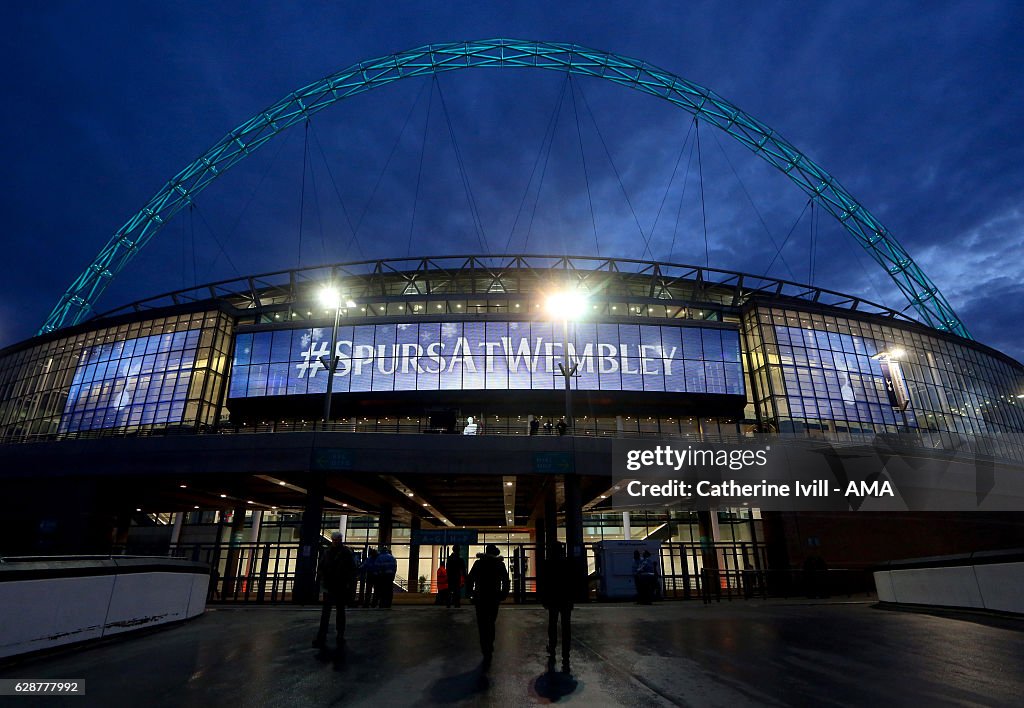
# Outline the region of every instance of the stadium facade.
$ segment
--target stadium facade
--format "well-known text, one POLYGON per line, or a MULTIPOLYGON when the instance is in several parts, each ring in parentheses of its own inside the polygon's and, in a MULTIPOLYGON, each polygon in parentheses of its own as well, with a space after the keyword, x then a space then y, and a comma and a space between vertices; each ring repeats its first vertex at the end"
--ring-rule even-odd
MULTIPOLYGON (((1024 366, 986 345, 921 325, 896 311, 856 297, 778 279, 700 267, 623 259, 516 255, 367 261, 280 272, 204 285, 133 303, 78 325, 29 339, 0 351, 0 451, 14 508, 4 515, 3 553, 100 552, 127 542, 220 543, 309 541, 343 520, 353 539, 398 544, 430 529, 473 528, 529 556, 544 532, 591 542, 612 539, 656 539, 679 545, 683 574, 700 574, 702 537, 743 551, 723 564, 739 569, 751 552, 757 567, 798 567, 810 546, 822 546, 835 564, 860 568, 877 559, 1018 543, 1022 526, 1007 515, 875 515, 871 523, 839 514, 812 516, 725 508, 712 515, 672 509, 629 519, 607 505, 609 439, 648 437, 728 441, 758 434, 856 444, 895 434, 911 434, 922 450, 963 450, 1019 464, 1024 437, 1024 366), (586 295, 586 310, 569 324, 552 318, 544 306, 550 294, 569 290, 586 295), (557 435, 565 409, 563 362, 565 349, 578 369, 572 380, 575 429, 557 435), (479 422, 475 439, 424 434, 462 431, 470 415, 479 422), (326 309, 317 296, 326 284, 341 292, 339 307, 326 309), (321 420, 334 349, 330 421, 321 420)), ((440 549, 421 554, 415 542, 401 552, 411 578, 433 572, 440 549)), ((302 573, 298 549, 291 570, 302 573)))

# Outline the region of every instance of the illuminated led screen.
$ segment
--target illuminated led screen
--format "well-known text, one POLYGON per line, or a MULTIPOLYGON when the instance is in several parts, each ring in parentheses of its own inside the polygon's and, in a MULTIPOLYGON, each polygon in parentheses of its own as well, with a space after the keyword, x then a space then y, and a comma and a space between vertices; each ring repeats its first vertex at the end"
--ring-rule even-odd
MULTIPOLYGON (((332 391, 337 392, 457 390, 483 389, 492 390, 558 389, 565 386, 558 366, 563 360, 563 328, 560 323, 530 322, 413 323, 340 326, 334 350, 338 360, 332 391)), ((743 395, 744 388, 738 331, 703 327, 584 323, 571 326, 569 355, 572 362, 581 362, 573 386, 581 390, 660 391, 743 395)), ((330 328, 279 330, 238 335, 230 382, 230 398, 325 393, 330 355, 330 328)))
MULTIPOLYGON (((794 418, 837 420, 894 425, 902 423, 901 412, 894 409, 894 400, 890 392, 892 376, 900 375, 897 369, 892 370, 875 357, 881 351, 873 340, 853 335, 792 327, 775 326, 790 415, 794 418)), ((909 407, 905 412, 908 424, 917 425, 912 411, 909 407)))
POLYGON ((60 433, 126 426, 175 423, 182 420, 200 333, 198 329, 147 336, 88 348, 83 353, 74 375, 59 427, 60 433))

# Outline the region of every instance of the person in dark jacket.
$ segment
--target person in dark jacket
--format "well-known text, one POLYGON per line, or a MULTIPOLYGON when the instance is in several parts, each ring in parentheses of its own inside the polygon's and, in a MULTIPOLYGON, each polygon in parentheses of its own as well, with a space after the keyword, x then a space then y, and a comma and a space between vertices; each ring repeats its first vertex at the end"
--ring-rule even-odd
POLYGON ((390 609, 392 605, 395 578, 397 573, 397 562, 388 547, 381 547, 376 563, 376 592, 379 599, 379 608, 390 609))
POLYGON ((460 554, 460 545, 453 545, 452 551, 447 560, 446 566, 448 575, 448 587, 449 591, 446 597, 446 606, 460 608, 461 590, 465 573, 465 563, 460 554))
POLYGON ((548 643, 547 648, 550 664, 553 665, 558 643, 558 620, 561 615, 562 643, 562 668, 565 673, 569 672, 571 637, 571 614, 573 607, 573 577, 571 561, 565 557, 564 544, 559 544, 548 549, 548 556, 541 567, 539 591, 542 604, 548 612, 548 643))
POLYGON ((485 553, 477 553, 477 560, 469 573, 467 586, 475 605, 477 622, 484 669, 489 668, 492 662, 496 622, 500 603, 508 596, 510 588, 509 574, 501 557, 499 549, 493 544, 487 544, 485 553))
POLYGON ((345 607, 348 601, 348 595, 352 580, 356 573, 355 555, 344 543, 342 533, 336 531, 331 536, 332 542, 323 555, 320 565, 320 588, 323 593, 321 618, 318 632, 313 642, 314 647, 321 648, 325 647, 332 606, 336 611, 336 624, 337 640, 339 645, 343 642, 346 626, 345 607))
POLYGON ((378 554, 376 549, 371 548, 359 568, 360 574, 363 579, 363 607, 370 607, 372 602, 375 606, 379 601, 379 596, 375 596, 374 590, 376 581, 376 565, 378 554))

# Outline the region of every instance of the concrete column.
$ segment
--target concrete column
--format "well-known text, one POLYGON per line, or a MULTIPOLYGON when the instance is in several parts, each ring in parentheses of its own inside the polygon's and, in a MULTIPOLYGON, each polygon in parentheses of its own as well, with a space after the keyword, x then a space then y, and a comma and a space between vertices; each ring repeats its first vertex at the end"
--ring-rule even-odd
POLYGON ((261 527, 263 514, 263 510, 256 510, 252 512, 251 522, 252 520, 251 526, 247 540, 250 543, 258 543, 261 527))
POLYGON ((347 543, 347 534, 348 514, 341 514, 339 521, 339 526, 338 530, 342 535, 342 542, 347 543))
POLYGON ((176 512, 174 515, 170 540, 170 545, 172 548, 179 544, 185 512, 176 512))
POLYGON ((624 511, 622 514, 623 536, 623 540, 631 540, 631 527, 630 512, 624 511))
POLYGON ((576 600, 582 602, 589 601, 589 594, 587 584, 587 573, 586 552, 583 539, 581 482, 579 475, 572 473, 564 475, 564 504, 566 532, 567 557, 572 560, 577 577, 576 600))
POLYGON ((718 556, 716 546, 718 539, 718 533, 717 510, 713 509, 709 511, 699 511, 698 516, 702 562, 704 570, 701 580, 702 586, 708 584, 707 590, 717 598, 720 598, 721 590, 718 556))
POLYGON ((392 527, 393 519, 392 508, 388 506, 381 508, 378 523, 378 546, 390 546, 392 539, 392 527))
POLYGON ((616 428, 617 436, 621 437, 624 431, 624 418, 620 415, 616 415, 616 428))
MULTIPOLYGON (((407 590, 410 592, 419 592, 419 562, 420 548, 419 544, 412 542, 410 546, 408 564, 408 585, 407 590)), ((415 532, 421 528, 421 519, 416 516, 412 516, 411 521, 411 529, 413 538, 415 536, 415 532)))
POLYGON ((235 593, 236 579, 238 575, 240 554, 238 546, 243 542, 244 536, 246 507, 238 506, 233 510, 229 541, 228 553, 225 566, 223 595, 225 599, 232 597, 235 593))
POLYGON ((296 572, 293 595, 293 601, 304 604, 317 602, 319 593, 316 581, 316 574, 322 531, 324 496, 326 485, 326 477, 324 473, 312 473, 307 484, 307 497, 300 530, 300 546, 296 566, 296 572))

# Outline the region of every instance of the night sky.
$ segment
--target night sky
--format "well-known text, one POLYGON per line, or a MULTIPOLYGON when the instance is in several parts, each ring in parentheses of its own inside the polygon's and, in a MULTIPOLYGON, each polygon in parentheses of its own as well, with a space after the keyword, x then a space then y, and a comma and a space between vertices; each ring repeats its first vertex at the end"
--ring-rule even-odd
MULTIPOLYGON (((1024 5, 1018 2, 908 3, 847 2, 477 3, 273 3, 253 10, 247 3, 30 3, 5 3, 0 13, 3 42, 3 264, 5 290, 0 309, 0 347, 32 335, 66 288, 112 234, 177 172, 237 125, 293 90, 357 62, 430 43, 501 37, 571 42, 641 59, 709 88, 776 130, 833 175, 903 243, 979 340, 1024 360, 1022 263, 1024 250, 1024 5)), ((791 182, 720 131, 705 125, 695 132, 690 115, 660 100, 601 81, 532 70, 483 69, 403 81, 336 105, 272 141, 200 194, 197 208, 172 220, 109 289, 96 308, 101 312, 155 294, 217 279, 349 259, 482 252, 520 252, 640 257, 649 237, 654 258, 703 265, 722 267, 769 274, 847 292, 900 309, 907 306, 886 276, 830 216, 805 209, 807 199, 791 182), (482 234, 473 223, 452 134, 481 220, 482 234)))

